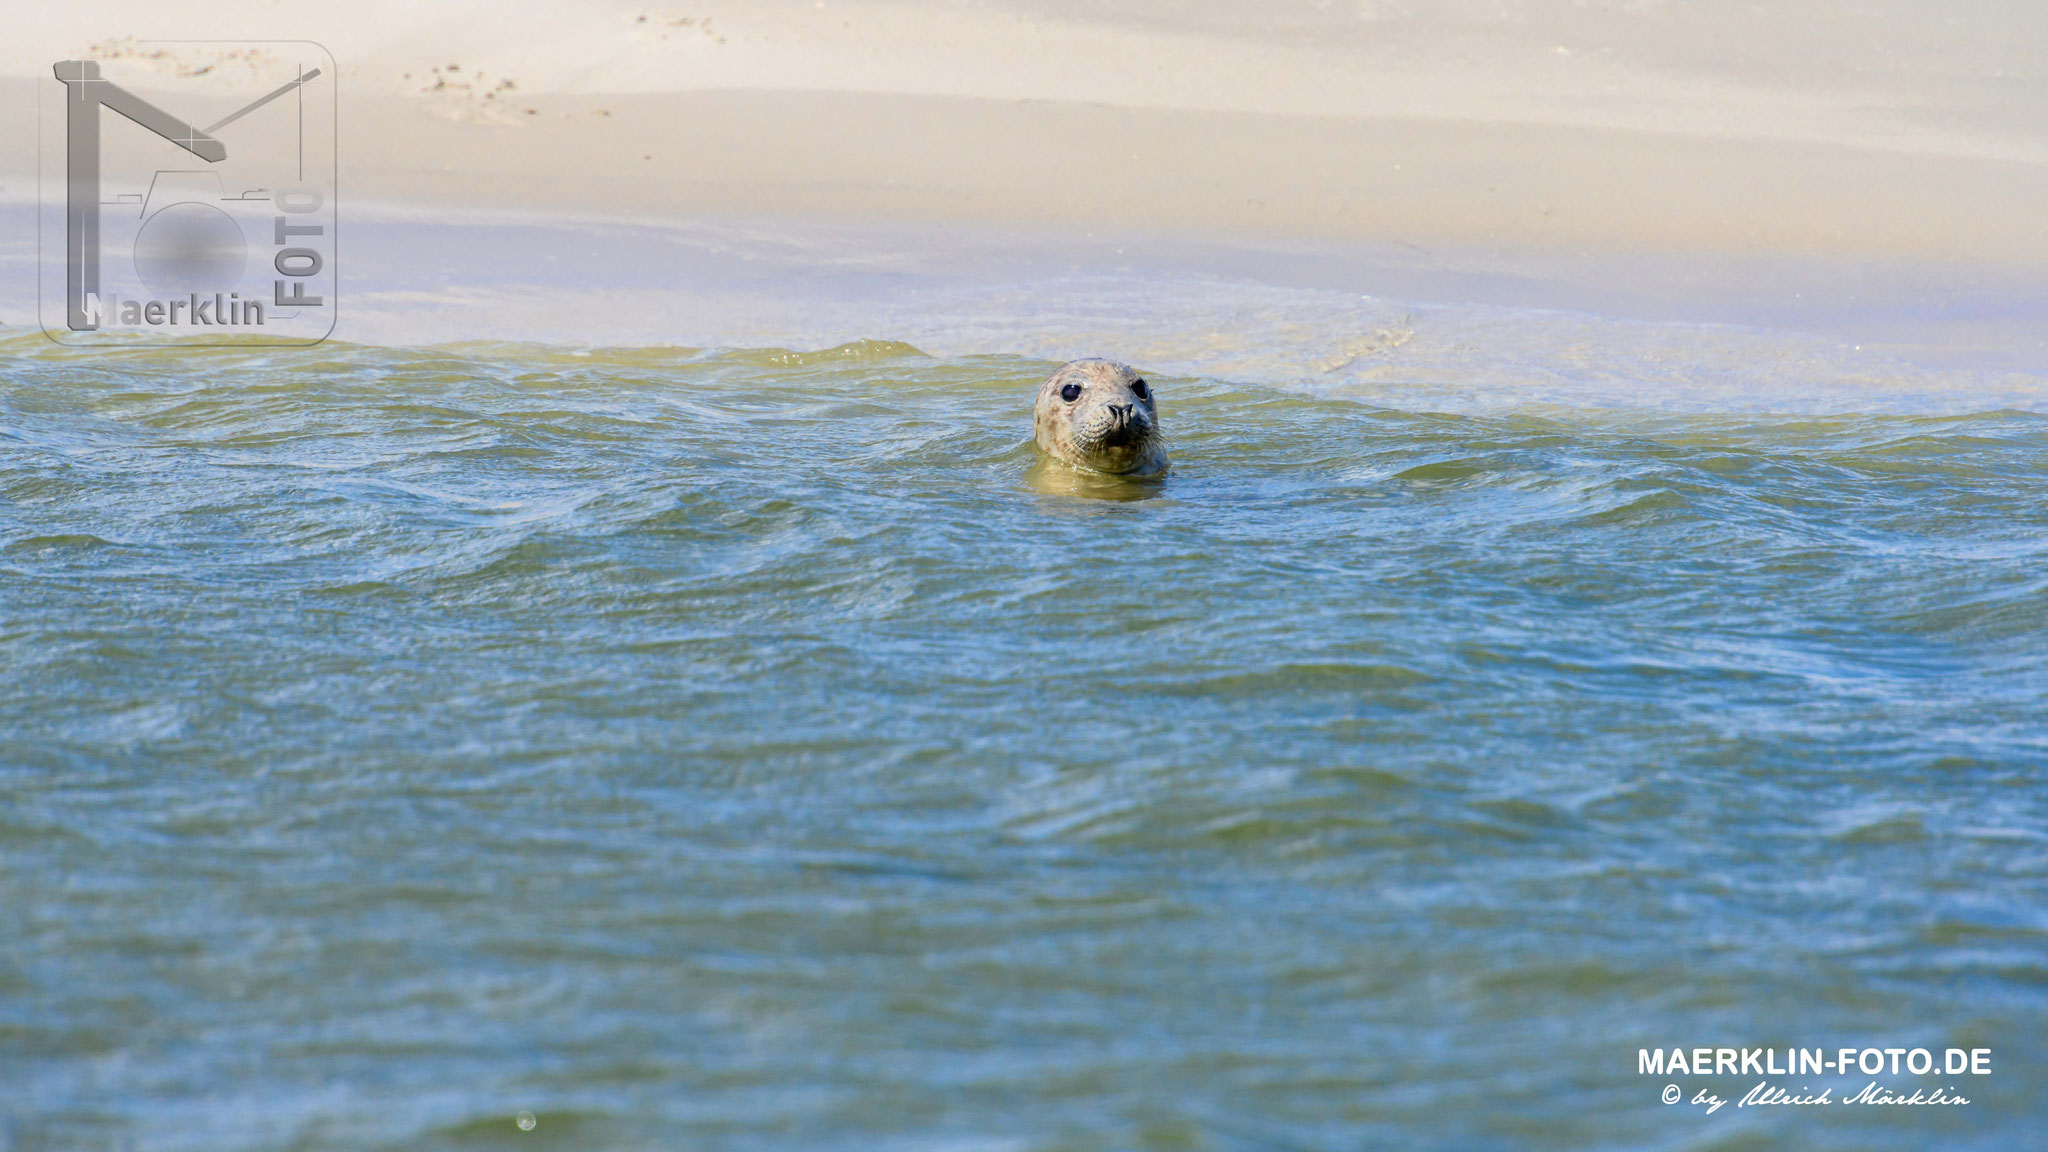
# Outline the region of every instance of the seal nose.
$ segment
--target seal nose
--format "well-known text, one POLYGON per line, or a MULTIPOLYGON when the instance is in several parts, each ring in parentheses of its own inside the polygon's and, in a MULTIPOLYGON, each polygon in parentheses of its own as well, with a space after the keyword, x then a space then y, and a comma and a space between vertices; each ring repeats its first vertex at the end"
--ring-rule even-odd
POLYGON ((1147 435, 1149 428, 1147 417, 1138 410, 1135 404, 1109 404, 1104 406, 1109 416, 1108 425, 1103 434, 1103 443, 1113 447, 1126 447, 1138 443, 1147 435))

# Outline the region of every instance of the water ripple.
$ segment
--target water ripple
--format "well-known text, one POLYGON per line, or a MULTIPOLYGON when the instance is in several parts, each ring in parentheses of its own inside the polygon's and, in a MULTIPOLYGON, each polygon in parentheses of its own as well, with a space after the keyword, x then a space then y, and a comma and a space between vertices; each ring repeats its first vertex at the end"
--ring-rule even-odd
MULTIPOLYGON (((979 1142, 1026 1148, 1335 1146, 1367 1133, 1460 1147, 1672 1146, 1683 1140, 1625 1069, 1636 1046, 1724 1042, 1989 1044, 2002 1065, 1962 1146, 2017 1146, 2042 1120, 2024 1069, 2048 1057, 2048 792, 2048 576, 2048 418, 2022 411, 1824 416, 1585 410, 1408 413, 1316 391, 1156 376, 1176 458, 1165 485, 1101 501, 1032 484, 1028 405, 1049 364, 996 355, 943 360, 882 340, 823 350, 322 347, 307 358, 254 349, 82 357, 17 333, 0 336, 0 1069, 21 1107, 7 1147, 472 1147, 511 1139, 521 1108, 564 1147, 858 1147, 979 1142)), ((1757 1146, 1927 1147, 1957 1132, 1851 1117, 1745 1128, 1757 1146)))

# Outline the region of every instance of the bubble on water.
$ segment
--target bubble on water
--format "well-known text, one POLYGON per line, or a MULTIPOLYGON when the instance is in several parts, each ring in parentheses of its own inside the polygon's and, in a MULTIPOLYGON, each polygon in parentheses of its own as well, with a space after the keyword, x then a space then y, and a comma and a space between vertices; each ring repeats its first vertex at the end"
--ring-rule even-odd
POLYGON ((522 1131, 531 1131, 537 1126, 538 1120, 536 1115, 530 1111, 520 1111, 516 1117, 516 1125, 522 1131))
POLYGON ((136 270, 144 285, 155 295, 165 297, 233 291, 237 286, 247 264, 248 245, 236 221, 222 210, 193 200, 169 205, 148 218, 136 238, 134 252, 136 270))

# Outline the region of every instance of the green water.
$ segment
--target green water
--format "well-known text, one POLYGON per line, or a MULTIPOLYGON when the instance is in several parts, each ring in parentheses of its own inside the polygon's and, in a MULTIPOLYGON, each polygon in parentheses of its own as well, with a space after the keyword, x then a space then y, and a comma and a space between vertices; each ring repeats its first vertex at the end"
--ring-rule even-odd
MULTIPOLYGON (((0 1149, 598 1149, 2023 1148, 2048 1126, 2038 1072, 2048 1053, 2047 417, 2030 413, 1797 417, 1568 410, 1429 415, 1283 389, 1154 375, 1175 464, 1159 488, 1074 496, 1032 473, 1028 405, 1050 364, 1004 356, 939 360, 883 343, 806 354, 495 346, 84 356, 15 333, 0 350, 0 1149), (1973 1102, 1954 1108, 1704 1109, 1660 1104, 1639 1046, 1991 1047, 1990 1077, 1878 1077, 1897 1088, 1953 1086, 1973 1102)), ((1680 1077, 1732 1098, 1755 1078, 1680 1077)), ((1869 1077, 1794 1078, 1845 1096, 1869 1077)))

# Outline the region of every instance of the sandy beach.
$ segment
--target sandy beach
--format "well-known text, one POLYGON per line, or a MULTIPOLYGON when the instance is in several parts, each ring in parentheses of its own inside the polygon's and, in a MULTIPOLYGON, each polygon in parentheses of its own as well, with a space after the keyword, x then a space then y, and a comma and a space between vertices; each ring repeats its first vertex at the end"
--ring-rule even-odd
MULTIPOLYGON (((372 4, 238 13, 230 26, 204 6, 118 3, 37 18, 0 53, 0 196, 33 196, 33 94, 53 60, 91 54, 137 85, 199 71, 222 102, 254 89, 257 73, 203 45, 152 42, 203 36, 318 40, 341 62, 340 170, 358 221, 438 211, 456 225, 499 211, 550 224, 746 222, 755 233, 887 225, 899 237, 927 229, 926 264, 944 260, 960 230, 1018 238, 1015 249, 1062 248, 1111 266, 1119 240, 1180 252, 1236 248, 1266 279, 1289 283, 1301 261, 1259 258, 1263 251, 1349 252, 1361 290, 1747 322, 1767 313, 1798 319, 1820 306, 1844 313, 1970 313, 1955 334, 2023 365, 2040 347, 2023 334, 2036 317, 1987 317, 1971 302, 1990 284, 2004 302, 2038 300, 2048 275, 2048 140, 2038 128, 2048 95, 2039 67, 2048 21, 2027 5, 1814 4, 1767 15, 1651 4, 1277 5, 1249 13, 1226 3, 1083 5, 1047 1, 917 5, 804 1, 651 8, 629 4, 372 4)), ((1926 349, 1946 338, 1921 331, 1895 342, 1926 349)), ((353 266, 373 292, 389 268, 353 266)), ((1884 341, 1882 322, 1846 335, 1884 341)))

